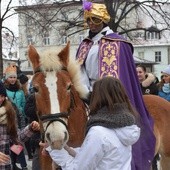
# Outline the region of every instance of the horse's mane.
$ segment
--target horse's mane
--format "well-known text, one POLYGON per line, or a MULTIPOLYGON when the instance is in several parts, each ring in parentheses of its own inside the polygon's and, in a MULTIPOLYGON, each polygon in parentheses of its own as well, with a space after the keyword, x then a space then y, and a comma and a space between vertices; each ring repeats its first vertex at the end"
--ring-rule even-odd
POLYGON ((49 49, 47 50, 42 53, 40 53, 40 64, 41 70, 45 72, 48 71, 55 71, 57 72, 61 70, 63 66, 62 65, 58 56, 58 53, 55 51, 59 51, 55 49, 49 49))
MULTIPOLYGON (((40 60, 41 70, 45 72, 48 71, 53 71, 53 70, 57 72, 60 71, 63 67, 62 63, 59 58, 58 55, 59 54, 55 51, 61 51, 61 49, 56 49, 58 50, 54 49, 50 49, 40 54, 40 60)), ((71 78, 73 84, 76 90, 81 98, 86 98, 87 96, 87 90, 83 86, 82 84, 80 74, 81 76, 80 70, 80 66, 76 60, 74 58, 70 57, 69 56, 69 61, 67 67, 67 69, 71 78)))

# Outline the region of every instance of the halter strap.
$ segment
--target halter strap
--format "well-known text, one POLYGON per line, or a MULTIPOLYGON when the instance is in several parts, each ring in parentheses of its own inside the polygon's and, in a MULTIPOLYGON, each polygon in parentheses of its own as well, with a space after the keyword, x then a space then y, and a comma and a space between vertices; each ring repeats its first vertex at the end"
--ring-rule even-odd
POLYGON ((43 122, 51 121, 57 119, 61 117, 68 118, 68 113, 64 112, 59 112, 61 113, 49 114, 48 114, 40 116, 40 120, 43 122))
POLYGON ((62 123, 66 128, 67 130, 68 128, 67 124, 60 118, 67 118, 68 120, 68 113, 64 112, 60 112, 62 113, 58 113, 45 115, 40 116, 40 119, 43 123, 49 121, 47 124, 46 129, 43 131, 45 132, 50 124, 56 121, 58 121, 62 123))

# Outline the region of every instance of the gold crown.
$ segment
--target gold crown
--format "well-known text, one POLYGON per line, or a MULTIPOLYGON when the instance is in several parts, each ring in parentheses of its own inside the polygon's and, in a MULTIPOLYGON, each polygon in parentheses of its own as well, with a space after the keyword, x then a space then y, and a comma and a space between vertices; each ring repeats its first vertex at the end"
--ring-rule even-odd
POLYGON ((110 21, 110 17, 108 13, 105 5, 104 4, 92 3, 91 2, 92 6, 91 4, 91 9, 86 10, 85 8, 84 11, 84 17, 86 21, 87 19, 88 18, 95 17, 101 19, 104 23, 108 23, 110 21))

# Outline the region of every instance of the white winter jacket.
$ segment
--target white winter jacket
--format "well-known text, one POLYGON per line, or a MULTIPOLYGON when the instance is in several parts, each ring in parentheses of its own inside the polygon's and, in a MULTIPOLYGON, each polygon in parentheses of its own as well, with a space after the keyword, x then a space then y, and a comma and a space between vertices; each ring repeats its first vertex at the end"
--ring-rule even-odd
POLYGON ((114 129, 110 129, 100 126, 93 126, 89 131, 82 145, 78 150, 76 149, 77 153, 75 157, 70 156, 66 150, 65 149, 59 150, 51 150, 49 146, 48 150, 50 155, 55 163, 56 163, 62 167, 62 170, 131 170, 132 149, 132 145, 139 139, 140 133, 140 129, 135 125, 131 125, 133 126, 128 126, 121 128, 114 129))

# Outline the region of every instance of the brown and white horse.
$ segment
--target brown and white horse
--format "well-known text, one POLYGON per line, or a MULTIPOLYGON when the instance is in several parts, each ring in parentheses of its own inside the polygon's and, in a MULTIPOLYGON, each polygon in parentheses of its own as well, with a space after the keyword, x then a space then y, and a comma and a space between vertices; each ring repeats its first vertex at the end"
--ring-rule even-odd
MULTIPOLYGON (((44 133, 44 138, 52 148, 59 149, 63 147, 69 139, 69 146, 80 146, 84 138, 84 130, 87 119, 85 106, 80 98, 86 98, 86 92, 83 87, 80 81, 80 69, 78 65, 74 59, 69 58, 69 44, 63 49, 57 49, 53 51, 50 50, 45 53, 39 54, 33 46, 29 46, 29 58, 33 66, 34 74, 32 81, 35 89, 36 104, 39 116, 41 120, 42 124, 42 133, 44 133)), ((170 127, 170 103, 163 99, 157 96, 149 95, 144 95, 144 101, 149 112, 154 120, 154 131, 156 138, 156 146, 155 153, 158 152, 160 153, 162 162, 162 170, 170 170, 170 135, 169 131, 170 127)), ((52 165, 47 163, 47 157, 42 162, 42 170, 50 170, 52 165)))
MULTIPOLYGON (((42 123, 42 133, 46 142, 54 149, 61 149, 67 142, 71 146, 76 147, 80 146, 84 138, 85 127, 87 119, 86 108, 83 102, 80 98, 86 98, 87 92, 84 91, 80 79, 80 69, 78 65, 75 60, 69 59, 69 44, 63 49, 57 49, 54 51, 50 50, 40 55, 37 53, 36 49, 32 46, 29 47, 29 58, 32 64, 34 72, 34 75, 32 79, 32 83, 34 88, 36 101, 36 105, 39 117, 42 123)), ((47 159, 48 158, 40 157, 44 160, 41 160, 42 170, 50 170, 51 168, 47 159)))
POLYGON ((170 102, 169 102, 162 98, 158 96, 152 95, 145 95, 143 96, 146 107, 151 115, 154 121, 154 132, 156 139, 156 144, 155 153, 157 153, 158 152, 161 156, 161 162, 160 160, 161 166, 161 170, 170 170, 170 131, 169 133, 170 125, 170 102))

